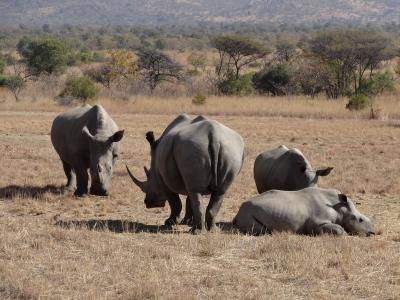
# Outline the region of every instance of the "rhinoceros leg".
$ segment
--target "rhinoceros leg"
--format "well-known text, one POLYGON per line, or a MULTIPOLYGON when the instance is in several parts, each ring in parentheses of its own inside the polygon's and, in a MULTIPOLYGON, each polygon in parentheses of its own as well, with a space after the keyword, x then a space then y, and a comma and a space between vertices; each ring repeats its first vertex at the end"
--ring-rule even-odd
POLYGON ((213 231, 217 230, 216 221, 216 217, 220 209, 222 202, 223 202, 224 194, 211 193, 211 197, 206 211, 206 221, 207 229, 211 231, 213 231))
POLYGON ((205 221, 205 211, 204 206, 202 202, 202 197, 200 193, 189 193, 191 207, 193 212, 193 221, 192 230, 191 230, 193 234, 198 234, 206 232, 205 221))
POLYGON ((338 235, 346 235, 346 233, 343 227, 337 224, 331 223, 325 223, 320 225, 319 225, 316 230, 316 233, 319 234, 325 234, 323 233, 338 235))
POLYGON ((75 196, 80 197, 87 195, 88 191, 88 174, 87 169, 81 168, 74 168, 74 169, 76 173, 77 184, 77 188, 74 194, 75 196))
POLYGON ((186 198, 185 215, 181 223, 182 224, 189 225, 193 225, 193 213, 192 208, 190 202, 190 198, 188 197, 186 198))
POLYGON ((178 194, 173 194, 168 197, 168 201, 170 208, 171 214, 170 212, 170 217, 165 221, 164 225, 168 227, 179 224, 181 216, 182 206, 182 204, 178 194))
POLYGON ((73 191, 76 187, 76 177, 74 172, 71 166, 67 163, 63 161, 62 161, 65 174, 67 178, 67 182, 66 189, 69 191, 73 191))

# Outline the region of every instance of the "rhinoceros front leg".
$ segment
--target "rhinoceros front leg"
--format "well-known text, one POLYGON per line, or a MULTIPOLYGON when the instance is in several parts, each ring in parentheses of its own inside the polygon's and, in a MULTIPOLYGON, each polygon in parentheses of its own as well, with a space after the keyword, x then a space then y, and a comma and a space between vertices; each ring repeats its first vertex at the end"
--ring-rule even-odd
POLYGON ((223 202, 224 194, 220 194, 212 193, 211 196, 210 201, 207 207, 206 214, 206 221, 207 229, 211 231, 215 231, 219 228, 216 225, 216 217, 220 209, 222 202, 223 202))
POLYGON ((185 214, 185 215, 181 223, 182 224, 189 225, 193 225, 193 214, 192 207, 191 207, 189 195, 186 199, 185 214))
POLYGON ((164 225, 168 227, 179 224, 181 216, 182 206, 182 204, 180 198, 178 194, 173 194, 168 197, 168 201, 170 208, 171 214, 170 212, 170 217, 165 221, 164 225))
POLYGON ((318 226, 316 232, 318 234, 325 234, 323 233, 338 235, 346 235, 346 233, 343 227, 337 224, 331 223, 325 223, 318 226))
POLYGON ((77 184, 77 188, 74 194, 75 196, 80 197, 87 195, 88 191, 88 174, 87 169, 81 168, 75 168, 77 184))
POLYGON ((205 211, 204 206, 202 202, 202 197, 200 193, 189 193, 190 202, 193 213, 193 221, 192 230, 191 230, 193 234, 198 234, 206 232, 205 221, 205 211))
POLYGON ((67 182, 66 189, 69 191, 71 191, 75 190, 76 186, 76 178, 75 173, 72 168, 69 164, 63 161, 62 161, 65 174, 67 178, 67 182))

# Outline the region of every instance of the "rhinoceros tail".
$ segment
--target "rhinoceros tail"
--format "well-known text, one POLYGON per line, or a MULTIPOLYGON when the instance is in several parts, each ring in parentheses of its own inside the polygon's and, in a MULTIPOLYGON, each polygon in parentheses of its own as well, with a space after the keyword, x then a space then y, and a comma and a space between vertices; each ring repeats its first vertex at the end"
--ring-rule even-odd
POLYGON ((219 143, 215 141, 214 136, 212 131, 211 131, 208 136, 208 143, 209 141, 208 149, 211 165, 211 171, 210 190, 213 191, 217 190, 219 186, 220 182, 219 181, 218 171, 220 167, 220 145, 219 143))

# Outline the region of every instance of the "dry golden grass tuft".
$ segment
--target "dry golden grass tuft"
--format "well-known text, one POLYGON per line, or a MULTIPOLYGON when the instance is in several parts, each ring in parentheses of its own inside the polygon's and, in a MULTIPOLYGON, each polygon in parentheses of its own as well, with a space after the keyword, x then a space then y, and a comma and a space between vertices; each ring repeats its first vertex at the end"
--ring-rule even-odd
POLYGON ((400 292, 400 127, 395 125, 400 112, 396 99, 384 98, 382 106, 391 121, 370 121, 362 114, 355 116, 343 109, 343 102, 320 101, 315 103, 305 99, 271 99, 253 98, 245 99, 211 98, 205 107, 193 107, 188 99, 140 99, 133 103, 102 101, 120 127, 126 129, 114 175, 110 198, 93 197, 77 200, 69 193, 63 194, 60 187, 65 181, 61 165, 51 145, 49 135, 51 123, 57 112, 64 109, 48 102, 24 102, 16 104, 6 101, 0 104, 0 238, 0 299, 72 298, 83 299, 160 299, 229 298, 262 299, 268 298, 333 299, 398 299, 400 292), (197 236, 189 235, 187 226, 178 226, 174 231, 164 231, 160 226, 169 214, 168 208, 148 210, 143 206, 143 195, 127 178, 124 163, 128 164, 138 176, 144 177, 142 166, 149 164, 149 149, 143 134, 150 129, 158 136, 175 114, 182 111, 210 115, 239 132, 245 140, 247 153, 243 169, 227 195, 218 217, 222 228, 221 232, 197 236), (321 186, 337 188, 349 194, 363 213, 376 216, 379 235, 371 238, 322 236, 312 237, 289 234, 255 237, 238 234, 229 225, 241 203, 256 193, 252 172, 253 160, 260 151, 282 144, 301 149, 310 159, 314 166, 335 166, 333 174, 321 180, 321 186))

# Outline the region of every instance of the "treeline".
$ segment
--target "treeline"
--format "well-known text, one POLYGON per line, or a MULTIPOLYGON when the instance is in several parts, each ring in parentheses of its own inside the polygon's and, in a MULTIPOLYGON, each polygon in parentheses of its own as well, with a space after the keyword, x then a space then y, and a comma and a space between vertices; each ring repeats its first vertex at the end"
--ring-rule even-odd
MULTIPOLYGON (((394 89, 396 76, 400 71, 400 65, 393 60, 400 54, 396 38, 387 34, 376 31, 349 29, 339 29, 316 32, 310 32, 306 35, 276 35, 272 44, 267 39, 256 36, 269 33, 245 34, 222 34, 215 35, 199 33, 204 45, 194 52, 194 47, 185 48, 188 54, 183 65, 170 56, 165 38, 179 38, 166 29, 160 30, 137 27, 131 28, 98 29, 83 33, 84 37, 76 33, 81 28, 66 25, 54 31, 50 26, 42 26, 39 35, 26 35, 20 38, 13 49, 3 47, 0 63, 0 85, 8 88, 14 95, 17 100, 26 83, 35 80, 41 76, 58 76, 64 73, 68 66, 80 66, 83 74, 68 76, 59 99, 81 99, 85 101, 96 97, 100 87, 111 92, 123 90, 127 94, 181 93, 187 95, 196 95, 194 103, 201 104, 209 94, 236 95, 265 94, 274 96, 291 95, 307 95, 313 97, 323 94, 330 98, 349 97, 348 109, 363 109, 375 95, 394 89), (106 50, 93 40, 93 36, 101 35, 107 37, 111 29, 114 43, 106 50), (128 30, 138 38, 137 44, 123 43, 114 35, 117 31, 123 36, 128 30), (80 41, 73 48, 71 36, 80 36, 80 41)), ((188 38, 196 39, 193 32, 188 38)))

